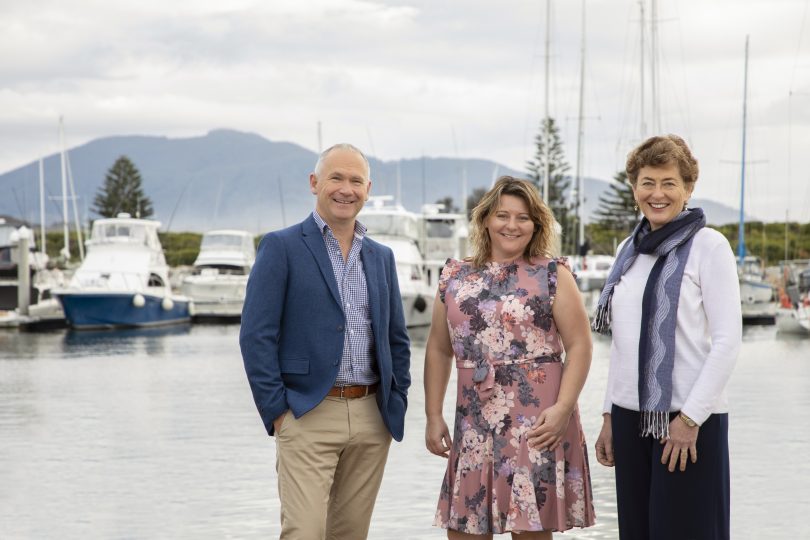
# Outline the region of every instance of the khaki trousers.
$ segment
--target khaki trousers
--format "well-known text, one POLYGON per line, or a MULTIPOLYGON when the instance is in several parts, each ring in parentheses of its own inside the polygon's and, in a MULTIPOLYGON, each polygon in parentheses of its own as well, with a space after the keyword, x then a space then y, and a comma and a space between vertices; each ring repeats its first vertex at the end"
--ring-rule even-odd
POLYGON ((366 538, 375 501, 382 480, 385 463, 392 438, 382 420, 374 394, 360 398, 347 399, 328 396, 315 408, 298 419, 288 411, 276 436, 278 485, 281 508, 281 539, 300 540, 353 540, 366 538))

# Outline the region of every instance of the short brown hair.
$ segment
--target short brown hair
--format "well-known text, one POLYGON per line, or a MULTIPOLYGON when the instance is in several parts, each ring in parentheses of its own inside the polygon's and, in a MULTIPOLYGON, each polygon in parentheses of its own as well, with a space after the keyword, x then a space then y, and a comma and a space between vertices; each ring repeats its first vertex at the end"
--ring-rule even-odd
POLYGON ((649 138, 628 154, 626 165, 627 178, 633 186, 637 183, 639 171, 644 167, 662 167, 673 163, 677 165, 681 176, 686 186, 692 185, 697 181, 699 172, 698 164, 684 140, 676 135, 671 134, 662 136, 654 136, 649 138))
POLYGON ((557 236, 554 226, 555 220, 550 209, 542 200, 535 185, 528 181, 508 176, 501 176, 484 196, 473 210, 472 214, 470 235, 472 251, 472 261, 475 266, 483 266, 489 259, 491 255, 491 242, 486 226, 486 220, 492 213, 496 211, 500 203, 501 196, 506 195, 514 196, 523 200, 528 208, 530 218, 534 224, 534 233, 523 254, 526 261, 538 256, 552 257, 555 253, 557 236))

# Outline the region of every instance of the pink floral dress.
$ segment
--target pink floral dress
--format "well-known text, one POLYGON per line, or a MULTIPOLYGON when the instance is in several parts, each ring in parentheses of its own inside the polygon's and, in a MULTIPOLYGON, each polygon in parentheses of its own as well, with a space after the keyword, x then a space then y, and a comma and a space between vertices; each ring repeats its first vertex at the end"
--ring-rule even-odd
POLYGON ((472 534, 551 530, 558 531, 593 525, 595 519, 586 446, 578 412, 575 408, 562 443, 553 452, 530 448, 527 443, 527 433, 541 412, 556 402, 561 382, 563 347, 552 318, 552 307, 556 290, 558 264, 568 265, 564 259, 537 259, 531 264, 521 260, 508 264, 489 263, 482 268, 450 259, 444 268, 439 283, 439 296, 446 305, 449 330, 458 370, 457 400, 453 443, 433 525, 472 534))

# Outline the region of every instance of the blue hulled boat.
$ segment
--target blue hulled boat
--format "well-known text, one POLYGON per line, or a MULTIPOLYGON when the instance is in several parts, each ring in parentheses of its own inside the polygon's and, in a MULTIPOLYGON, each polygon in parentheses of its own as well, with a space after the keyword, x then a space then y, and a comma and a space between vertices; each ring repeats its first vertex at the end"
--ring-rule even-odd
POLYGON ((91 236, 87 243, 87 256, 72 278, 68 287, 53 291, 62 304, 69 326, 79 329, 130 327, 145 327, 190 322, 190 303, 187 298, 173 295, 169 284, 168 269, 157 232, 160 223, 156 221, 132 218, 126 213, 114 218, 101 219, 94 222, 91 236))

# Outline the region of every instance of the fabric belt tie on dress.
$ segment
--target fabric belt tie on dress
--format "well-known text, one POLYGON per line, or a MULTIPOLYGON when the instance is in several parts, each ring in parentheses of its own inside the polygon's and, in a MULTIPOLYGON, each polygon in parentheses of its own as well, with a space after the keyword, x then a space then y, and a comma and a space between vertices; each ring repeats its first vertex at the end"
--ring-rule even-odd
POLYGON ((508 365, 532 363, 551 363, 561 361, 561 355, 544 355, 536 358, 507 361, 491 361, 476 367, 473 376, 473 380, 481 400, 486 401, 494 394, 495 372, 495 367, 501 365, 508 365))
POLYGON ((378 387, 378 382, 370 385, 333 386, 327 395, 334 397, 338 397, 348 399, 353 399, 367 396, 376 392, 378 387))

